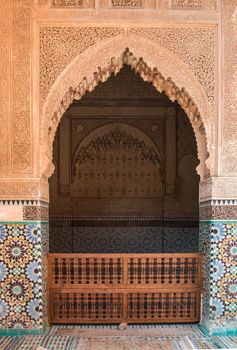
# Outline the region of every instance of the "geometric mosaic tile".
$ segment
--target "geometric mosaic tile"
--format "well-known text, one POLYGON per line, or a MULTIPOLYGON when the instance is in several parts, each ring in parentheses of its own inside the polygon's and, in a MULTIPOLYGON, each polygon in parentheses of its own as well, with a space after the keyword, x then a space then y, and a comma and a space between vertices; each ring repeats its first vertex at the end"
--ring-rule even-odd
MULTIPOLYGON (((215 333, 215 330, 236 329, 237 323, 237 238, 237 221, 226 221, 214 220, 216 221, 204 222, 200 222, 203 228, 203 232, 201 235, 206 238, 200 238, 201 248, 204 254, 204 271, 203 275, 204 279, 204 290, 207 294, 207 303, 209 299, 210 306, 209 323, 208 328, 215 333), (210 291, 208 297, 208 287, 210 291)), ((208 305, 204 305, 204 309, 208 310, 208 305)), ((209 318, 207 314, 205 318, 209 318)))
POLYGON ((20 223, 0 223, 0 249, 1 253, 0 258, 0 310, 1 328, 14 328, 39 329, 43 327, 43 310, 44 296, 42 286, 42 269, 44 262, 46 252, 42 249, 44 240, 49 238, 43 237, 42 233, 41 224, 32 222, 30 223, 22 222, 20 223))

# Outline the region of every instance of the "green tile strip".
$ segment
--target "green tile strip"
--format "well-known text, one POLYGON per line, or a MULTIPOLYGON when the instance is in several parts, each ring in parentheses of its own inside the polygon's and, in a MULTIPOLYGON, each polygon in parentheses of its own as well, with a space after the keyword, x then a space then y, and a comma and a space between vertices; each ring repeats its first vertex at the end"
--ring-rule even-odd
POLYGON ((225 328, 218 328, 211 330, 211 334, 214 336, 237 336, 237 327, 235 328, 229 329, 231 328, 227 328, 223 327, 225 328))
POLYGON ((47 329, 17 329, 9 328, 7 329, 0 329, 0 336, 17 336, 34 335, 43 335, 46 333, 47 329))
POLYGON ((41 220, 33 221, 25 221, 21 220, 23 221, 8 221, 10 222, 4 221, 0 221, 0 224, 5 225, 18 225, 16 224, 23 225, 30 225, 34 223, 39 224, 48 224, 48 221, 39 221, 41 220))

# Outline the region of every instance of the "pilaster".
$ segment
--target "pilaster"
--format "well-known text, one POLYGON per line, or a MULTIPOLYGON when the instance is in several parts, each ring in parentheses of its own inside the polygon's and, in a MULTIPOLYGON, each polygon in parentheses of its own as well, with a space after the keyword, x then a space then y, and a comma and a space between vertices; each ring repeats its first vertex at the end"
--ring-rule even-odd
POLYGON ((202 323, 209 331, 212 335, 231 335, 236 334, 237 316, 237 307, 236 303, 237 293, 237 200, 235 194, 235 179, 221 178, 209 179, 205 185, 208 190, 206 193, 199 191, 204 198, 200 198, 200 249, 203 253, 203 282, 202 305, 202 323), (217 198, 221 188, 223 197, 217 198))

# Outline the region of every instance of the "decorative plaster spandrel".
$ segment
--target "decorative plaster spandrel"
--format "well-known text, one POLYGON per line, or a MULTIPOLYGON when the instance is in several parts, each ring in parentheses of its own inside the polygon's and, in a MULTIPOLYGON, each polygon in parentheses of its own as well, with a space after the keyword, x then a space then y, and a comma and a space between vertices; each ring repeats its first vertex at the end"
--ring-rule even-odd
POLYGON ((0 1, 0 43, 1 41, 0 50, 0 99, 1 103, 0 114, 0 121, 1 125, 0 132, 0 175, 7 174, 9 167, 9 161, 8 144, 9 138, 8 134, 9 126, 9 87, 10 81, 9 74, 10 40, 10 1, 0 1))
POLYGON ((97 71, 95 71, 92 78, 83 77, 83 81, 73 88, 71 86, 67 92, 66 92, 57 109, 47 122, 44 139, 48 139, 47 150, 45 154, 48 158, 48 163, 44 171, 44 175, 48 177, 52 174, 54 167, 51 160, 52 158, 52 144, 58 124, 63 114, 74 99, 78 100, 88 91, 92 91, 98 83, 106 81, 112 73, 118 73, 125 64, 130 65, 132 69, 146 81, 150 81, 159 92, 164 92, 172 102, 176 100, 187 114, 194 130, 198 146, 198 155, 200 162, 199 175, 203 178, 203 170, 205 169, 206 149, 205 128, 198 109, 195 103, 184 88, 179 89, 171 78, 169 76, 166 80, 163 75, 158 71, 156 67, 152 68, 147 65, 143 58, 138 59, 127 49, 117 58, 113 57, 104 68, 99 67, 97 71))
POLYGON ((207 166, 212 174, 214 167, 214 138, 215 128, 212 117, 213 113, 204 90, 195 76, 188 67, 179 57, 152 40, 133 33, 129 30, 119 35, 100 41, 75 57, 67 66, 53 84, 43 106, 42 113, 42 129, 41 138, 42 142, 41 165, 41 174, 51 175, 54 168, 51 162, 52 142, 57 125, 61 117, 74 98, 74 91, 78 97, 78 93, 81 97, 87 90, 92 91, 99 81, 105 81, 113 71, 117 72, 121 67, 121 57, 125 49, 124 44, 136 50, 136 63, 142 66, 137 68, 143 71, 143 63, 138 60, 137 57, 146 57, 151 66, 149 67, 144 63, 144 79, 149 81, 149 74, 147 75, 146 71, 152 69, 151 67, 159 67, 163 78, 168 79, 167 84, 163 84, 159 79, 159 73, 157 78, 160 82, 154 83, 163 91, 164 85, 169 91, 168 96, 173 99, 175 95, 175 88, 172 93, 172 78, 180 88, 181 98, 179 102, 186 112, 188 116, 192 119, 194 115, 193 111, 186 111, 188 101, 197 105, 204 120, 205 132, 200 132, 201 124, 197 122, 195 131, 199 152, 200 165, 198 169, 198 173, 204 173, 203 165, 205 164, 206 155, 205 152, 207 144, 210 155, 207 166), (191 97, 187 95, 184 87, 188 87, 191 97))
POLYGON ((82 28, 74 27, 40 27, 40 88, 41 102, 43 102, 56 78, 68 64, 72 61, 74 57, 99 41, 108 38, 115 36, 121 33, 124 29, 109 27, 86 27, 82 28))
POLYGON ((12 56, 11 79, 11 109, 12 131, 12 174, 30 173, 32 170, 32 144, 31 121, 31 36, 31 7, 32 1, 28 0, 12 0, 12 56))
POLYGON ((132 28, 130 31, 153 40, 172 52, 175 55, 185 62, 189 68, 195 75, 200 83, 203 87, 208 98, 209 103, 213 105, 215 93, 214 86, 214 68, 215 46, 215 27, 195 27, 191 28, 183 27, 162 27, 158 28, 132 28))
POLYGON ((236 93, 237 79, 237 23, 237 0, 225 0, 223 6, 223 12, 224 50, 224 62, 223 66, 224 76, 224 114, 222 131, 224 144, 222 152, 223 156, 222 173, 237 173, 237 143, 236 139, 237 131, 237 97, 236 93))

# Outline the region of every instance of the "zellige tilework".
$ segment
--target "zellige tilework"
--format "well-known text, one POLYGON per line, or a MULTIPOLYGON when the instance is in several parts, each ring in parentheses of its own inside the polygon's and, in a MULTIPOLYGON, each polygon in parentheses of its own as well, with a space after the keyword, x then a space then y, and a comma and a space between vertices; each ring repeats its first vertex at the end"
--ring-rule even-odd
MULTIPOLYGON (((41 224, 34 222, 23 222, 19 223, 0 223, 0 249, 1 253, 0 258, 0 312, 1 328, 41 329, 43 326, 43 306, 45 294, 45 290, 43 290, 43 271, 45 268, 45 255, 47 251, 47 245, 43 244, 45 239, 41 224)), ((44 271, 44 279, 46 274, 44 271)))

